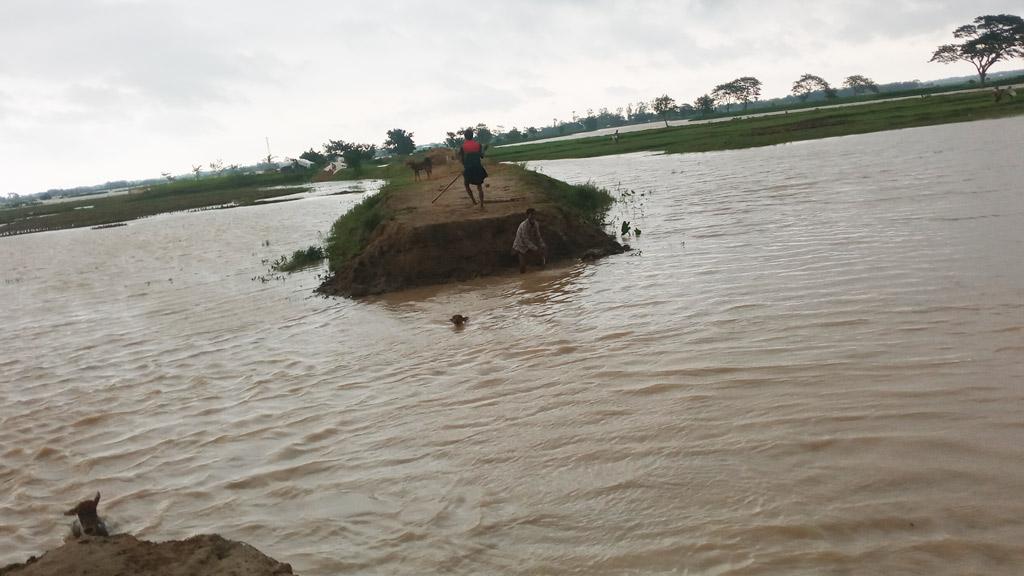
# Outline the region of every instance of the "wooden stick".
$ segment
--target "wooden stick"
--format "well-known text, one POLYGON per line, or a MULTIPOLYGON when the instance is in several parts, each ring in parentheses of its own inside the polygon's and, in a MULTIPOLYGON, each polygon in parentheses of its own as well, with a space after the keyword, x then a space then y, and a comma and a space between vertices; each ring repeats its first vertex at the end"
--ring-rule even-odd
POLYGON ((444 187, 441 191, 431 202, 434 203, 453 185, 458 178, 462 176, 461 172, 460 174, 455 177, 448 185, 444 187))

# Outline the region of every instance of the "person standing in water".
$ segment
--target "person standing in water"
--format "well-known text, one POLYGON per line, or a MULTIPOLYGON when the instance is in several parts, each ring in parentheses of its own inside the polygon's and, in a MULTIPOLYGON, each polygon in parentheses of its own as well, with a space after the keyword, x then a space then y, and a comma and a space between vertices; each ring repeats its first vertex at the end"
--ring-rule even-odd
POLYGON ((536 211, 532 208, 528 208, 526 212, 526 218, 519 226, 513 244, 513 251, 517 254, 519 261, 521 273, 525 273, 527 257, 530 253, 534 253, 540 257, 542 267, 546 265, 547 247, 540 233, 538 224, 535 217, 536 211))
POLYGON ((488 175, 482 164, 484 150, 480 143, 473 139, 473 129, 465 129, 464 135, 465 139, 459 151, 459 157, 464 167, 463 174, 465 189, 472 202, 476 204, 470 185, 476 185, 480 200, 480 209, 484 210, 484 195, 483 184, 485 179, 488 175))

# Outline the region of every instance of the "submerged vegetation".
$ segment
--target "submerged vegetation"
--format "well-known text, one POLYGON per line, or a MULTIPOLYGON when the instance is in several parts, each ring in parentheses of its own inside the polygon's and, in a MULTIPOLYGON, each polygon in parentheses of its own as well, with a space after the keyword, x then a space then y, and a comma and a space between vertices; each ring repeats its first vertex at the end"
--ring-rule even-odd
POLYGON ((325 257, 325 253, 322 247, 318 245, 312 245, 303 250, 296 250, 290 257, 282 256, 277 260, 271 262, 270 266, 273 271, 279 272, 290 273, 312 266, 320 264, 325 257))

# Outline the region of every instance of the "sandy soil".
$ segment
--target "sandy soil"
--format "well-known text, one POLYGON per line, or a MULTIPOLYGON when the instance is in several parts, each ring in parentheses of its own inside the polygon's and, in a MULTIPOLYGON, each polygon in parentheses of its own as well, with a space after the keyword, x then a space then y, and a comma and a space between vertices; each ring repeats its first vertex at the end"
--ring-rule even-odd
MULTIPOLYGON (((410 225, 419 226, 461 220, 496 218, 515 213, 522 214, 528 207, 544 203, 533 192, 517 184, 513 171, 506 165, 489 163, 485 165, 489 175, 485 182, 485 209, 481 211, 478 205, 474 205, 466 194, 461 175, 461 166, 456 162, 447 166, 436 167, 430 180, 421 175, 421 181, 396 192, 389 201, 391 208, 401 215, 402 220, 410 225), (454 182, 437 201, 433 201, 449 183, 454 182)), ((477 193, 475 185, 472 189, 475 197, 477 193)))
POLYGON ((67 542, 61 546, 25 563, 0 568, 0 576, 243 576, 281 576, 293 574, 291 566, 272 559, 247 544, 228 540, 216 535, 199 535, 185 540, 156 543, 141 540, 129 535, 117 535, 110 537, 85 537, 67 542))

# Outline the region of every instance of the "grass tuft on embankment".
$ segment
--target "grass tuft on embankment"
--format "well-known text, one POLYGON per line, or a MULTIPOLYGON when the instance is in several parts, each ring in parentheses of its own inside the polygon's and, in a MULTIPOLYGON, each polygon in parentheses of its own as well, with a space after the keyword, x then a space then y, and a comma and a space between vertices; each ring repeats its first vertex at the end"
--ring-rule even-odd
MULTIPOLYGON (((368 196, 334 222, 325 244, 330 273, 336 273, 342 266, 366 247, 372 234, 376 227, 391 217, 386 207, 385 198, 395 190, 413 183, 413 174, 400 159, 393 159, 386 165, 370 167, 364 166, 358 173, 358 178, 371 178, 386 179, 388 183, 374 195, 368 196)), ((348 175, 341 174, 334 179, 347 179, 348 175)))
POLYGON ((343 215, 333 224, 326 242, 326 250, 330 272, 337 272, 349 260, 365 248, 374 230, 388 218, 384 200, 389 186, 385 186, 378 193, 368 196, 343 215))
POLYGON ((571 215, 586 223, 601 226, 608 211, 614 202, 614 198, 604 189, 589 183, 573 185, 527 169, 521 169, 521 178, 526 187, 536 189, 552 202, 571 215))

